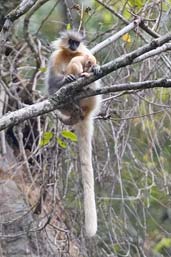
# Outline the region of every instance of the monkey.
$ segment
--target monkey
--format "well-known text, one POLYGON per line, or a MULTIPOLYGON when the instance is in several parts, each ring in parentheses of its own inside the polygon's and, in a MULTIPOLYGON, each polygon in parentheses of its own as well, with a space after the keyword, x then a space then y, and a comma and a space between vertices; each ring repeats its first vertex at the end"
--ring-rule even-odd
POLYGON ((77 56, 72 58, 67 67, 67 71, 66 69, 67 74, 72 74, 76 76, 77 75, 88 77, 89 77, 91 73, 90 73, 92 68, 96 65, 96 58, 92 55, 87 55, 87 54, 83 56, 77 56))
MULTIPOLYGON (((87 54, 85 55, 77 56, 72 58, 68 65, 66 69, 66 73, 69 74, 71 74, 77 77, 78 76, 82 76, 89 77, 91 73, 90 73, 92 68, 96 65, 96 58, 92 55, 87 55, 87 54)), ((80 107, 82 112, 83 118, 84 120, 88 114, 89 115, 90 112, 95 109, 96 102, 95 101, 96 98, 94 97, 90 97, 88 98, 82 99, 79 104, 80 107)))
MULTIPOLYGON (((49 61, 47 73, 47 83, 49 96, 51 95, 61 88, 64 84, 74 81, 79 75, 87 76, 87 72, 93 72, 96 76, 100 71, 100 66, 96 65, 96 60, 84 43, 82 34, 76 31, 71 30, 60 33, 60 38, 52 43, 55 50, 52 54, 49 61), (87 67, 84 67, 87 59, 91 60, 87 67)), ((78 147, 81 167, 83 190, 85 225, 86 236, 91 237, 95 235, 97 230, 97 215, 95 199, 94 184, 94 175, 92 163, 92 141, 94 126, 93 120, 95 115, 100 111, 101 97, 99 94, 98 95, 82 99, 78 103, 82 114, 80 118, 71 124, 74 128, 78 138, 78 147)), ((96 81, 84 88, 86 89, 90 88, 95 89, 100 88, 100 81, 96 81)), ((62 109, 60 113, 69 114, 71 117, 75 115, 70 111, 71 103, 68 107, 66 104, 66 109, 62 109)))

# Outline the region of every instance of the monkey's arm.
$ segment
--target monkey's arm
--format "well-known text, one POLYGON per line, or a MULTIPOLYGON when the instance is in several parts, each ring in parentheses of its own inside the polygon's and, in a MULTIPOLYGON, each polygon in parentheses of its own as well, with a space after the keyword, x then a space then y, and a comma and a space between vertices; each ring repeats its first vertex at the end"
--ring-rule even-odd
MULTIPOLYGON (((79 121, 83 119, 83 116, 82 111, 78 104, 74 103, 71 104, 67 105, 67 103, 63 110, 62 108, 58 113, 58 118, 66 125, 73 125, 77 123, 79 121)), ((65 76, 62 74, 55 74, 54 70, 49 66, 49 68, 47 76, 48 94, 51 95, 52 95, 58 90, 65 84, 70 82, 76 79, 75 75, 69 74, 65 76)), ((51 100, 54 101, 56 100, 52 98, 51 100)))
POLYGON ((61 57, 60 51, 57 51, 53 52, 49 60, 47 73, 46 80, 48 88, 48 94, 51 95, 55 93, 57 91, 65 84, 74 80, 76 80, 75 79, 74 75, 64 73, 63 69, 65 69, 62 67, 65 67, 65 63, 62 56, 61 57))
POLYGON ((74 75, 70 74, 66 75, 68 76, 63 76, 65 75, 58 73, 60 74, 55 74, 55 73, 52 68, 49 68, 48 74, 47 77, 48 93, 50 95, 54 94, 57 90, 58 90, 65 84, 75 80, 76 79, 74 75))

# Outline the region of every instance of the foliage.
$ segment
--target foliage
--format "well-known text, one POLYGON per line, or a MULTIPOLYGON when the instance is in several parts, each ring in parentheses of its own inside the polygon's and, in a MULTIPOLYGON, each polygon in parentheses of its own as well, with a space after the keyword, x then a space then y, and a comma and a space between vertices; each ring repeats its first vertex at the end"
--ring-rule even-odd
MULTIPOLYGON (((47 132, 49 131, 45 132, 44 132, 41 139, 39 143, 40 147, 42 147, 48 145, 53 137, 55 137, 54 133, 50 132, 52 131, 47 132)), ((77 142, 77 135, 71 131, 67 130, 62 130, 60 134, 60 136, 61 136, 65 139, 70 140, 72 142, 77 142)), ((67 143, 62 139, 60 138, 62 137, 57 137, 56 139, 59 146, 64 149, 67 148, 67 143)))

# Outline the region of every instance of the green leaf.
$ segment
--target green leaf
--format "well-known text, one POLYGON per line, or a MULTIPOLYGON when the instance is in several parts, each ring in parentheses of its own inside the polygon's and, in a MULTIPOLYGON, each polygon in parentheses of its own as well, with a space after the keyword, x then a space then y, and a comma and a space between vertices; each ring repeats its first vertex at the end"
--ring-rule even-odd
POLYGON ((115 253, 119 253, 120 249, 120 248, 119 244, 114 244, 113 247, 113 249, 115 253))
POLYGON ((103 22, 106 24, 112 23, 112 15, 110 13, 106 13, 106 11, 103 15, 103 22))
POLYGON ((69 22, 66 27, 66 30, 71 30, 71 24, 69 22))
POLYGON ((39 143, 40 144, 38 145, 42 147, 48 144, 53 137, 53 133, 51 132, 44 132, 41 139, 39 143))
POLYGON ((77 135, 74 133, 68 130, 63 130, 61 133, 62 136, 67 139, 71 140, 73 142, 77 142, 78 138, 77 140, 77 135))
POLYGON ((129 0, 129 4, 130 2, 131 6, 141 8, 143 5, 143 1, 141 0, 129 0))
POLYGON ((40 67, 39 70, 40 71, 43 73, 45 73, 47 71, 47 67, 40 67))
POLYGON ((67 143, 62 140, 61 138, 57 137, 57 142, 60 147, 64 149, 68 148, 67 147, 67 143))
POLYGON ((156 245, 154 248, 154 249, 156 252, 160 252, 163 248, 170 248, 171 246, 171 238, 162 238, 156 245))

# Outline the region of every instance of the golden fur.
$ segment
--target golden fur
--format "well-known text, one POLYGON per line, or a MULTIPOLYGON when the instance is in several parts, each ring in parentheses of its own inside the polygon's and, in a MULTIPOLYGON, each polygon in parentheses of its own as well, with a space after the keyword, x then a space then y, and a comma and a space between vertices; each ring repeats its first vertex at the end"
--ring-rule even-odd
MULTIPOLYGON (((86 235, 90 237, 94 236, 97 230, 97 219, 95 199, 94 184, 94 177, 92 163, 92 146, 93 127, 94 129, 93 121, 94 117, 98 112, 100 108, 101 96, 93 96, 91 97, 80 100, 79 105, 81 109, 83 116, 74 126, 78 137, 78 141, 80 161, 81 165, 82 176, 82 180, 84 191, 84 199, 85 221, 85 227, 86 235)), ((47 81, 49 94, 52 94, 61 87, 63 86, 63 82, 67 76, 74 75, 87 75, 90 70, 92 65, 96 65, 96 60, 95 58, 84 44, 82 41, 84 39, 80 33, 73 31, 65 31, 67 32, 61 33, 61 37, 57 40, 53 42, 53 46, 56 50, 51 55, 48 67, 47 81), (78 41, 80 43, 76 51, 72 51, 69 47, 69 41, 70 39, 78 41), (84 74, 85 71, 87 74, 84 74)), ((71 111, 71 106, 66 105, 66 107, 64 110, 60 110, 62 114, 66 115, 75 116, 71 111)), ((100 83, 97 81, 84 88, 90 88, 95 89, 100 87, 100 83)))
POLYGON ((84 76, 88 77, 90 74, 91 70, 94 65, 96 65, 96 60, 94 56, 92 56, 85 54, 87 55, 81 56, 77 56, 72 58, 67 67, 67 71, 66 69, 67 74, 71 74, 75 75, 84 76))

